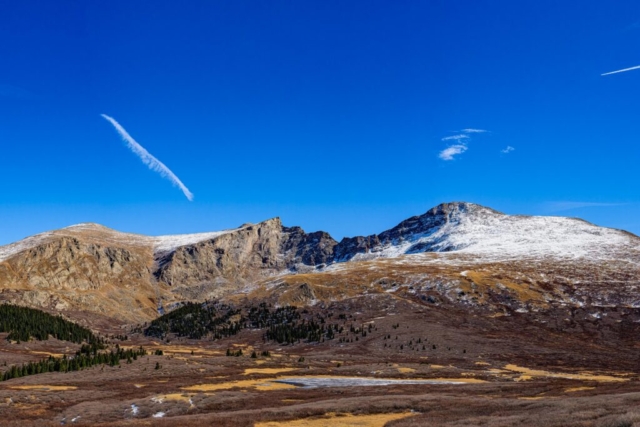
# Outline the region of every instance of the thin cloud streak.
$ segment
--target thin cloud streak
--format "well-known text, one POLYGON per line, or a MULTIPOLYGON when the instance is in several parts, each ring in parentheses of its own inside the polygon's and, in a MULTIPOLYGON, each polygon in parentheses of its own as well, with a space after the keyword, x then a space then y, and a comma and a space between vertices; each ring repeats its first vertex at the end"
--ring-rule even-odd
POLYGON ((454 160, 454 157, 465 152, 469 148, 465 145, 461 144, 457 144, 449 147, 443 150, 439 154, 439 158, 446 161, 454 160))
POLYGON ((455 135, 442 138, 441 140, 444 141, 448 141, 452 140, 459 141, 467 139, 469 139, 469 136, 462 134, 458 134, 460 135, 455 135))
POLYGON ((611 75, 614 74, 621 73, 638 69, 640 69, 640 66, 636 66, 632 67, 614 71, 601 74, 601 76, 611 75))
POLYGON ((462 129, 461 132, 466 133, 484 133, 488 132, 487 130, 479 129, 467 128, 469 129, 462 129))
POLYGON ((113 125, 116 130, 131 150, 135 154, 152 170, 159 173, 163 177, 171 181, 175 186, 179 187, 189 201, 193 201, 193 195, 177 176, 165 165, 151 154, 128 134, 128 133, 116 120, 109 116, 101 113, 102 117, 113 125))

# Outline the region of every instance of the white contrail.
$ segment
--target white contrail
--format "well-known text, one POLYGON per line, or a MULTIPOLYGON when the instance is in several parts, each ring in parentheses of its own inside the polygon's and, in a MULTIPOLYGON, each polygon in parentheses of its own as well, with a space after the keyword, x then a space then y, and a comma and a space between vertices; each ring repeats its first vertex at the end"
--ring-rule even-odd
POLYGON ((632 67, 615 71, 609 72, 600 75, 603 76, 625 72, 633 70, 640 69, 640 66, 635 66, 633 67, 632 67))
POLYGON ((112 124, 123 139, 134 153, 139 156, 143 163, 147 165, 152 170, 156 171, 162 176, 170 180, 172 183, 180 188, 189 201, 193 201, 193 195, 175 174, 165 165, 151 154, 128 134, 128 133, 116 120, 109 116, 101 113, 101 116, 112 124))

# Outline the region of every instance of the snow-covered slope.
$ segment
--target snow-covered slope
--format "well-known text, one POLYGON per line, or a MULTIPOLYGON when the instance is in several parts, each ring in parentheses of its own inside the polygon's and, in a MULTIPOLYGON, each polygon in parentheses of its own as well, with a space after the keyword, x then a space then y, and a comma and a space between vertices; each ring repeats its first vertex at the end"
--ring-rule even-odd
POLYGON ((640 238, 627 232, 599 227, 579 219, 560 217, 506 215, 488 208, 468 203, 450 203, 440 205, 421 216, 408 219, 392 229, 378 235, 364 238, 369 244, 352 251, 351 256, 343 257, 343 262, 383 257, 391 258, 406 254, 426 252, 452 252, 482 256, 486 261, 525 258, 570 258, 617 259, 623 251, 639 252, 640 248, 640 238))
MULTIPOLYGON (((640 238, 624 231, 600 227, 579 219, 562 217, 506 215, 486 207, 470 203, 446 203, 433 208, 424 214, 407 219, 395 227, 380 234, 364 237, 345 238, 338 244, 328 236, 321 242, 324 251, 333 252, 333 257, 319 262, 326 263, 365 260, 379 257, 392 258, 404 255, 428 252, 454 252, 460 254, 471 254, 483 257, 488 261, 493 259, 544 258, 564 258, 619 259, 620 255, 626 253, 635 259, 640 251, 640 238)), ((155 237, 119 232, 93 223, 85 223, 50 232, 39 234, 0 248, 0 262, 19 253, 47 242, 54 238, 67 236, 106 244, 129 245, 151 248, 156 258, 165 256, 179 248, 192 245, 245 229, 251 225, 228 230, 193 234, 159 236, 155 237)), ((311 239, 304 242, 306 252, 314 252, 314 248, 307 246, 320 245, 320 239, 311 239)), ((314 264, 304 257, 303 262, 314 264)), ((283 232, 296 229, 283 228, 283 232)))
POLYGON ((462 291, 474 298, 508 285, 520 292, 519 297, 543 301, 599 301, 604 304, 640 304, 637 298, 640 273, 640 238, 622 231, 598 227, 581 220, 561 217, 508 216, 482 206, 466 203, 450 203, 437 206, 424 214, 407 219, 394 228, 376 235, 346 238, 339 243, 323 232, 307 233, 299 227, 284 227, 278 218, 225 231, 156 237, 120 232, 96 224, 86 223, 36 235, 0 248, 0 299, 33 306, 96 312, 119 318, 153 318, 159 304, 188 300, 214 299, 256 288, 264 280, 282 281, 284 277, 296 277, 290 302, 303 298, 337 298, 350 284, 361 283, 352 296, 376 286, 406 284, 417 289, 448 289, 455 300, 462 291), (325 281, 335 285, 336 294, 326 294, 325 281), (320 285, 306 293, 303 285, 320 285))

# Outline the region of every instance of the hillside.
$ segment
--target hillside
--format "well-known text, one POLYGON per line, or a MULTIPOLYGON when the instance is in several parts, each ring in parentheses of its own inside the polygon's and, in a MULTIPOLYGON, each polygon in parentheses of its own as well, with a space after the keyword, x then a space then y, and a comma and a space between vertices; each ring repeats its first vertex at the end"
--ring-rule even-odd
POLYGON ((326 232, 307 233, 299 227, 285 227, 278 218, 229 230, 197 234, 153 237, 119 232, 96 224, 82 224, 40 234, 0 248, 0 298, 7 301, 56 310, 94 313, 129 321, 155 318, 159 306, 169 306, 178 301, 246 297, 282 302, 312 303, 378 292, 403 294, 408 292, 416 298, 487 306, 496 309, 508 295, 515 310, 553 304, 640 305, 639 282, 640 238, 624 231, 602 228, 578 219, 559 217, 510 216, 485 207, 468 203, 447 203, 401 222, 395 227, 376 235, 347 238, 338 243, 326 232))
POLYGON ((42 341, 28 337, 47 337, 41 321, 28 325, 18 343, 12 339, 15 321, 0 338, 0 408, 10 425, 227 425, 284 426, 317 421, 322 424, 356 421, 365 425, 382 425, 389 414, 407 417, 402 425, 527 425, 534 419, 541 425, 595 427, 626 424, 640 400, 640 377, 638 373, 640 321, 639 237, 569 218, 510 216, 470 203, 442 204, 379 234, 336 241, 324 232, 307 233, 298 227, 284 227, 277 218, 224 231, 189 235, 152 237, 117 232, 95 224, 83 224, 34 236, 0 249, 0 300, 43 308, 88 327, 106 340, 104 350, 52 338, 42 341))

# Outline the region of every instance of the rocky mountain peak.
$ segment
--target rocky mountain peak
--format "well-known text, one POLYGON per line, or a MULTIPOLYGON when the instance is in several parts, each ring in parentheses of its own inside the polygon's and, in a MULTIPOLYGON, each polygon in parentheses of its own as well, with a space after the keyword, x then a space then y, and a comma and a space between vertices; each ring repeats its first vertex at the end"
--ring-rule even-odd
MULTIPOLYGON (((244 224, 238 228, 214 232, 153 237, 121 232, 93 223, 85 223, 36 235, 0 248, 0 299, 42 306, 68 307, 108 313, 110 301, 134 301, 147 316, 155 312, 160 296, 164 302, 218 298, 231 293, 237 293, 268 277, 295 272, 317 272, 338 263, 376 258, 393 258, 424 252, 454 252, 451 256, 466 255, 489 262, 529 259, 539 260, 576 258, 600 261, 640 257, 640 239, 628 233, 595 226, 581 220, 559 217, 510 216, 474 203, 454 202, 439 205, 418 216, 414 216, 379 234, 346 238, 338 243, 325 231, 306 232, 300 227, 285 227, 278 216, 256 224, 244 224)), ((415 263, 418 258, 404 258, 401 262, 415 263)))

